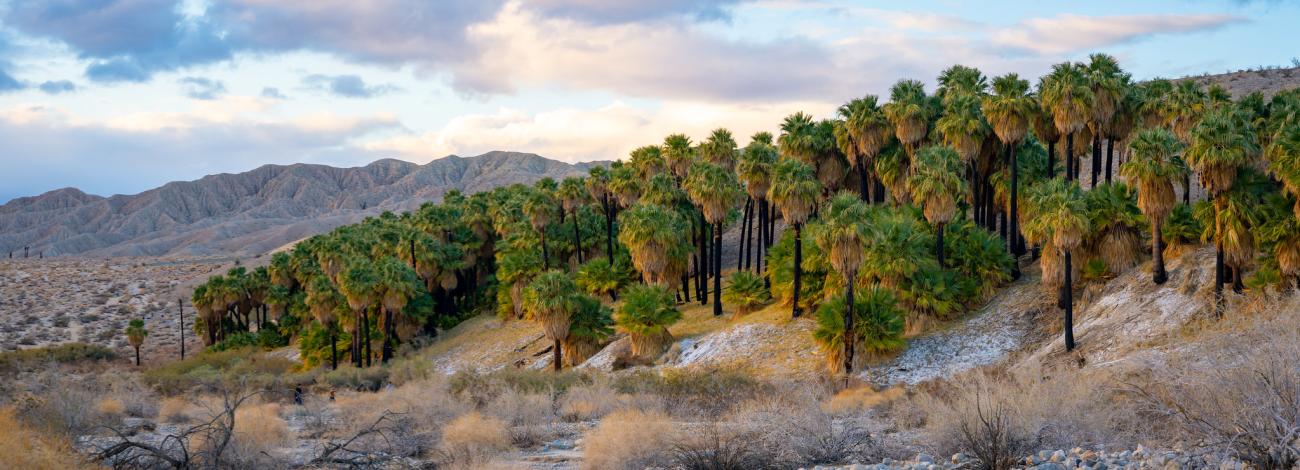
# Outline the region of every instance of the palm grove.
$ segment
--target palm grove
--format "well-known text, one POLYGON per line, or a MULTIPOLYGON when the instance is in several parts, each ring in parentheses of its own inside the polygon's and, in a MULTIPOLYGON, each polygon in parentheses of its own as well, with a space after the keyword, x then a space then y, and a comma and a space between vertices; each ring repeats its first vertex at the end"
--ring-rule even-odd
POLYGON ((1160 79, 1136 83, 1109 55, 1093 54, 1087 62, 1058 64, 1034 85, 1014 73, 990 79, 974 68, 957 65, 943 71, 933 94, 918 80, 901 80, 891 88, 887 101, 871 95, 849 101, 829 120, 795 112, 780 123, 779 135, 759 131, 741 148, 730 131, 719 128, 697 143, 682 133, 634 150, 626 160, 591 168, 587 176, 508 186, 470 195, 454 192, 403 215, 388 213, 305 240, 257 270, 235 269, 196 288, 192 300, 200 315, 196 328, 211 348, 281 345, 296 337, 306 363, 338 365, 340 354, 358 368, 391 359, 400 347, 490 308, 506 321, 535 321, 551 344, 553 368, 578 365, 620 334, 628 335, 634 357, 651 362, 672 344, 671 326, 682 318, 682 306, 694 302, 741 317, 775 301, 797 318, 810 313, 831 373, 849 373, 905 346, 904 336, 928 330, 980 304, 1035 261, 1061 312, 1066 350, 1074 348, 1073 312, 1078 281, 1110 278, 1151 258, 1151 282, 1161 284, 1170 279, 1163 260, 1201 242, 1215 246, 1214 315, 1226 309, 1224 285, 1234 290, 1290 288, 1300 274, 1300 90, 1233 99, 1221 88, 1160 79), (724 231, 737 227, 734 256, 724 259, 724 231))

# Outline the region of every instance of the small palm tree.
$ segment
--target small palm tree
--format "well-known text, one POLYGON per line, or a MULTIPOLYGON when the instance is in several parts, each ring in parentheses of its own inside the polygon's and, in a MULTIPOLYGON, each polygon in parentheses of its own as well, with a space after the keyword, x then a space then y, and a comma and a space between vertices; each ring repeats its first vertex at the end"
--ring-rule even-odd
POLYGON ((135 365, 140 367, 140 349, 144 341, 148 334, 143 319, 131 319, 125 331, 129 344, 134 348, 135 356, 135 365))
POLYGON ((687 222, 676 211, 657 204, 639 203, 621 214, 619 218, 620 230, 618 236, 621 243, 628 247, 633 264, 640 273, 645 283, 675 287, 685 269, 691 246, 687 222))
POLYGON ((551 270, 536 277, 525 290, 523 301, 524 311, 527 319, 536 321, 542 325, 545 336, 553 342, 553 367, 556 372, 560 371, 562 366, 562 343, 568 337, 575 305, 573 297, 577 292, 577 286, 569 275, 561 271, 551 270))
POLYGON ((843 295, 836 295, 821 304, 817 311, 817 326, 813 333, 814 338, 827 357, 827 368, 832 374, 851 373, 846 367, 861 366, 866 358, 883 356, 907 346, 903 336, 905 327, 903 314, 898 308, 892 290, 879 287, 871 287, 866 289, 849 304, 843 295), (852 328, 846 328, 845 318, 841 313, 847 310, 853 311, 852 328), (849 350, 863 353, 851 358, 845 356, 849 350), (846 337, 854 340, 845 341, 846 337))
MULTIPOLYGON (((864 224, 868 217, 867 207, 861 200, 846 192, 842 192, 830 200, 825 207, 820 228, 815 234, 815 239, 822 251, 827 253, 831 267, 839 274, 844 286, 843 319, 842 324, 845 336, 854 337, 854 287, 857 281, 857 274, 863 258, 863 246, 865 241, 864 224)), ((854 341, 843 342, 844 372, 851 375, 854 355, 854 341)))
POLYGON ((965 193, 965 184, 960 175, 962 164, 956 152, 946 147, 930 146, 921 150, 917 155, 913 173, 907 180, 908 187, 915 203, 923 207, 925 218, 936 228, 936 257, 941 267, 945 265, 944 248, 944 227, 956 214, 956 196, 965 193))
POLYGON ((795 246, 793 263, 794 275, 794 298, 792 316, 798 318, 801 313, 798 296, 801 287, 802 239, 802 229, 814 207, 821 190, 812 167, 795 159, 788 159, 778 163, 773 170, 773 183, 769 193, 769 199, 781 210, 784 220, 792 226, 795 232, 794 242, 795 246))
POLYGON ((1066 136, 1066 152, 1064 156, 1067 178, 1072 181, 1078 176, 1074 173, 1075 135, 1085 127, 1094 98, 1083 64, 1065 62, 1053 66, 1051 72, 1042 79, 1040 93, 1046 111, 1052 115, 1055 126, 1061 134, 1066 136))
POLYGON ((412 268, 393 257, 389 256, 380 261, 377 267, 377 275, 375 287, 379 302, 383 310, 380 323, 384 336, 384 342, 381 352, 381 360, 385 363, 392 358, 398 338, 397 321, 407 319, 402 317, 402 312, 413 298, 421 292, 422 285, 418 276, 412 268))
POLYGON ((1064 265, 1061 275, 1063 279, 1057 305, 1064 310, 1064 337, 1067 351, 1072 351, 1075 346, 1073 331, 1073 298, 1071 250, 1079 246, 1089 227, 1086 202, 1082 191, 1076 182, 1055 178, 1035 185, 1032 189, 1031 196, 1033 209, 1025 226, 1026 237, 1037 242, 1044 243, 1063 255, 1064 265))
POLYGON ((681 319, 681 312, 675 309, 673 292, 663 286, 647 285, 632 285, 622 293, 623 301, 615 310, 613 318, 617 330, 627 333, 630 337, 632 353, 636 357, 652 359, 662 353, 673 340, 668 328, 681 319))
POLYGON ((577 294, 572 297, 573 305, 569 332, 562 344, 564 352, 564 365, 571 366, 577 366, 598 352, 614 333, 611 309, 592 296, 577 294))
POLYGON ((1176 201, 1173 182, 1179 180, 1185 169, 1174 161, 1174 156, 1179 152, 1181 145, 1171 131, 1163 129, 1148 129, 1139 133, 1130 145, 1132 155, 1129 161, 1120 165, 1120 174, 1138 186, 1138 206, 1151 222, 1153 268, 1153 283, 1158 285, 1167 282, 1167 276, 1163 256, 1164 248, 1164 241, 1161 228, 1162 224, 1172 211, 1176 201))
POLYGON ((625 286, 630 280, 629 270, 626 257, 620 257, 618 262, 613 265, 602 259, 594 259, 581 266, 576 273, 575 280, 578 286, 589 294, 608 297, 612 300, 617 301, 617 292, 625 286))
POLYGON ((744 193, 733 172, 711 163, 698 163, 692 167, 683 187, 693 202, 702 210, 705 220, 714 226, 713 254, 714 258, 712 263, 714 283, 713 311, 715 316, 722 315, 721 294, 721 260, 723 225, 729 212, 740 200, 744 193))
POLYGON ((747 271, 737 271, 730 276, 728 283, 723 294, 723 300, 734 306, 733 318, 739 318, 753 312, 760 306, 771 300, 770 290, 765 286, 763 278, 757 274, 747 271))

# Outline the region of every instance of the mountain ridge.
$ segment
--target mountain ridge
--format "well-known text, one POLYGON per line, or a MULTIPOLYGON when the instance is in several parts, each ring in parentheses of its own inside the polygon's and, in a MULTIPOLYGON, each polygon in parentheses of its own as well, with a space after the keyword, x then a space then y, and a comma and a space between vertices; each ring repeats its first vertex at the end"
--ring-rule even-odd
POLYGON ((242 173, 219 173, 188 181, 175 181, 132 195, 93 196, 75 188, 61 188, 35 196, 16 198, 0 206, 0 251, 21 251, 24 246, 47 255, 136 256, 258 254, 295 240, 386 211, 410 210, 427 201, 437 201, 450 189, 470 193, 516 183, 531 183, 544 177, 558 178, 584 174, 589 168, 606 162, 564 163, 529 153, 493 151, 472 158, 450 155, 422 165, 389 158, 377 160, 363 166, 343 168, 317 164, 263 165, 242 173))

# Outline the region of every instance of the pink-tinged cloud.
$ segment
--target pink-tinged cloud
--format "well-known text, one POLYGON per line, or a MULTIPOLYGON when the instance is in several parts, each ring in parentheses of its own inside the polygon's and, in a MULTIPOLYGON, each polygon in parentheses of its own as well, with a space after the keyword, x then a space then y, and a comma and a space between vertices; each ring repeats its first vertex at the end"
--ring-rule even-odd
POLYGON ((1247 21, 1242 17, 1223 14, 1094 16, 1066 14, 1050 18, 1033 18, 994 32, 991 37, 994 44, 1044 55, 1060 55, 1129 42, 1159 34, 1184 33, 1212 30, 1247 21))

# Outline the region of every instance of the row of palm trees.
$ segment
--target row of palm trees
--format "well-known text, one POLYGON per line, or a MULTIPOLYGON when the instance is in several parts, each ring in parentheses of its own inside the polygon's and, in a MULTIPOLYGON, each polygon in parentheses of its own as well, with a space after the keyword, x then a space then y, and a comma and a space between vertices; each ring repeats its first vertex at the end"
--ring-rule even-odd
POLYGON ((891 88, 888 102, 870 95, 845 103, 830 120, 795 112, 782 121, 778 136, 760 131, 742 148, 728 130, 719 128, 698 144, 680 133, 632 151, 627 160, 592 168, 586 176, 510 186, 468 196, 455 193, 404 216, 387 214, 310 239, 273 258, 270 269, 215 278, 194 292, 210 345, 231 329, 249 329, 248 313, 265 304, 277 313, 265 321, 302 318, 304 344, 319 346, 346 329, 353 363, 361 366, 375 340, 382 344, 381 360, 417 332, 433 333, 492 301, 502 319, 535 319, 552 342, 554 367, 578 363, 619 330, 630 335, 636 355, 651 358, 668 345, 681 302, 712 302, 712 312, 751 311, 772 297, 790 307, 793 318, 815 309, 818 340, 829 354, 832 370, 849 373, 865 358, 902 348, 902 335, 957 315, 1020 274, 1021 261, 1040 259, 1045 287, 1057 289, 1068 349, 1072 349, 1075 280, 1116 274, 1137 265, 1149 239, 1154 283, 1166 283, 1165 252, 1205 239, 1216 244, 1215 312, 1223 306, 1223 286, 1279 284, 1300 274, 1300 207, 1294 201, 1300 189, 1300 92, 1246 96, 1234 101, 1219 87, 1203 88, 1191 81, 1133 81, 1110 56, 1095 54, 1087 62, 1058 64, 1034 86, 1014 73, 989 79, 976 69, 958 65, 944 71, 932 96, 918 80, 901 80, 891 88), (735 275, 723 287, 723 233, 739 225, 735 275), (1193 175, 1209 198, 1192 206, 1193 175), (243 277, 267 278, 245 286, 243 277))

